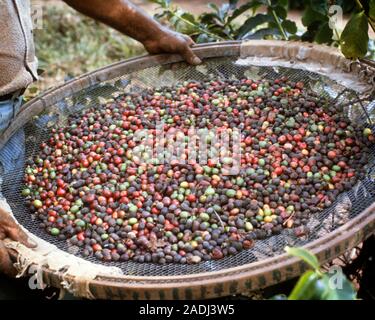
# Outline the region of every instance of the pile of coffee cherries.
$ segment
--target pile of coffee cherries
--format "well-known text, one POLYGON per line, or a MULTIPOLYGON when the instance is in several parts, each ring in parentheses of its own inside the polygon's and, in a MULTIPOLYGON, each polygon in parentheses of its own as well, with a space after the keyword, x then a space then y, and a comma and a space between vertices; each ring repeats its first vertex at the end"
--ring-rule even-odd
MULTIPOLYGON (((263 239, 288 228, 298 236, 303 236, 308 232, 306 224, 310 216, 330 206, 340 193, 351 188, 363 175, 370 144, 375 140, 370 128, 355 128, 340 110, 306 88, 302 82, 292 82, 284 78, 273 80, 245 80, 223 80, 181 83, 172 88, 153 89, 139 93, 122 95, 111 101, 71 115, 63 126, 52 129, 48 138, 40 147, 40 154, 27 163, 25 175, 25 187, 22 192, 32 211, 41 221, 41 225, 49 234, 80 247, 84 256, 93 256, 104 261, 125 261, 192 264, 203 261, 220 259, 252 247, 256 239, 263 239), (230 152, 213 158, 209 152, 206 161, 189 160, 188 148, 184 144, 180 159, 169 161, 160 160, 168 151, 157 153, 156 158, 139 159, 142 149, 135 136, 138 131, 147 129, 152 135, 145 138, 155 147, 168 147, 173 141, 160 137, 156 122, 164 122, 164 131, 182 132, 186 137, 189 128, 214 132, 240 132, 239 145, 230 152), (239 171, 235 174, 224 174, 223 167, 240 154, 239 171)), ((209 143, 213 136, 207 133, 205 143, 209 143)))

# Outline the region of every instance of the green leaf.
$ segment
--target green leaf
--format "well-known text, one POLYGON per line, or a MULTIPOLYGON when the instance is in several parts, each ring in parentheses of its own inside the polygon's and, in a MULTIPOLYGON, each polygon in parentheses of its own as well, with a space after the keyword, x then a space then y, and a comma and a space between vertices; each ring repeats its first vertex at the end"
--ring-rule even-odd
POLYGON ((259 7, 262 4, 258 1, 250 1, 246 3, 234 10, 233 9, 232 15, 228 18, 228 22, 230 22, 232 21, 250 9, 255 8, 255 9, 259 7))
POLYGON ((209 3, 207 6, 214 11, 218 13, 219 11, 219 9, 215 3, 209 3))
POLYGON ((202 13, 198 18, 198 19, 201 23, 208 24, 216 24, 215 19, 218 19, 218 17, 216 13, 212 13, 213 12, 209 13, 202 13))
POLYGON ((297 41, 301 40, 301 37, 299 35, 295 34, 291 35, 288 37, 288 40, 293 41, 297 41))
POLYGON ((319 266, 319 262, 315 255, 314 255, 308 251, 302 248, 294 247, 290 247, 286 246, 285 249, 285 250, 288 254, 299 258, 304 261, 315 270, 319 270, 320 264, 319 266))
POLYGON ((35 94, 36 93, 39 91, 38 87, 29 87, 28 89, 29 93, 35 94))
POLYGON ((325 298, 324 298, 328 293, 331 290, 329 286, 329 280, 327 276, 326 275, 322 275, 319 279, 317 279, 313 287, 313 294, 311 298, 309 299, 316 300, 325 300, 325 298))
POLYGON ((301 276, 299 280, 289 296, 289 300, 356 300, 356 293, 351 282, 346 277, 340 270, 340 274, 336 274, 331 276, 328 273, 321 275, 316 272, 309 270, 301 276))
POLYGON ((317 43, 321 44, 325 43, 326 44, 330 44, 334 41, 332 40, 333 34, 333 30, 329 27, 329 23, 327 22, 325 23, 323 23, 319 28, 314 38, 314 39, 317 43))
POLYGON ((375 21, 375 0, 370 0, 369 5, 369 15, 370 19, 375 21))
POLYGON ((266 14, 260 14, 260 13, 256 15, 247 19, 244 23, 238 30, 238 37, 241 38, 251 31, 255 28, 267 22, 269 22, 273 21, 272 17, 266 14))
POLYGON ((304 26, 309 26, 316 21, 328 21, 329 19, 327 15, 322 14, 319 12, 314 10, 311 6, 307 6, 304 12, 301 20, 304 26))
POLYGON ((170 19, 170 22, 175 25, 176 31, 189 35, 194 33, 199 30, 199 26, 198 26, 194 16, 191 14, 186 12, 180 11, 178 11, 177 15, 179 16, 177 17, 175 16, 170 19), (180 20, 183 19, 185 20, 180 20))
POLYGON ((290 1, 286 0, 272 0, 271 3, 272 6, 279 6, 277 5, 283 6, 286 10, 288 7, 288 2, 290 1))
POLYGON ((319 277, 316 272, 310 270, 306 272, 299 278, 299 279, 296 285, 293 289, 291 293, 288 298, 290 300, 309 300, 314 298, 316 291, 315 285, 317 280, 319 279, 319 277))
POLYGON ((251 0, 248 2, 254 3, 258 3, 260 5, 267 6, 269 5, 268 0, 251 0))
POLYGON ((180 20, 178 16, 171 16, 169 19, 170 24, 175 27, 180 23, 180 20))
POLYGON ((340 38, 341 48, 342 52, 346 58, 351 59, 363 58, 367 52, 369 38, 368 33, 368 21, 367 17, 363 11, 353 15, 346 25, 342 33, 340 38))
POLYGON ((184 34, 189 35, 196 33, 198 31, 199 31, 198 27, 194 25, 195 26, 193 26, 182 21, 178 21, 175 27, 176 31, 184 34))
POLYGON ((310 2, 310 6, 311 6, 313 10, 323 15, 327 15, 328 13, 328 1, 321 1, 311 0, 310 2))
POLYGON ((282 26, 287 32, 291 34, 295 34, 297 31, 297 27, 295 22, 290 20, 283 20, 282 22, 282 26))
POLYGON ((226 3, 222 5, 219 10, 218 15, 221 21, 224 21, 226 18, 229 11, 230 7, 228 3, 226 3))
POLYGON ((279 5, 273 8, 273 9, 279 18, 284 19, 286 19, 287 15, 287 11, 283 6, 279 6, 279 5))
POLYGON ((211 42, 212 40, 207 34, 201 33, 196 39, 196 43, 204 43, 211 42))
MULTIPOLYGON (((269 28, 275 28, 273 29, 277 30, 277 35, 280 35, 278 36, 283 37, 283 34, 280 29, 278 23, 274 20, 268 23, 268 25, 269 28)), ((284 33, 285 31, 283 27, 284 33)))
POLYGON ((192 23, 196 24, 195 18, 194 15, 190 14, 192 13, 184 12, 182 15, 181 13, 181 17, 186 20, 192 23))
POLYGON ((164 0, 149 0, 149 2, 157 4, 160 4, 164 2, 164 0))
POLYGON ((213 25, 215 26, 211 26, 210 25, 209 30, 211 33, 224 38, 229 38, 229 37, 226 33, 225 29, 222 28, 224 27, 213 25))
POLYGON ((322 22, 318 21, 316 21, 307 26, 307 30, 302 34, 301 39, 303 41, 313 42, 318 31, 321 26, 322 22))
POLYGON ((356 292, 354 288, 352 283, 347 279, 345 275, 341 273, 340 279, 339 279, 341 287, 338 286, 339 283, 330 283, 330 279, 329 275, 325 274, 322 280, 325 284, 326 289, 325 290, 322 294, 320 299, 323 300, 356 300, 357 293, 356 292))
POLYGON ((262 28, 253 33, 249 33, 243 36, 241 39, 247 40, 254 39, 263 39, 267 36, 271 36, 279 35, 279 30, 275 28, 262 28))
POLYGON ((166 8, 170 6, 170 4, 171 0, 148 0, 153 3, 158 4, 163 8, 166 8))

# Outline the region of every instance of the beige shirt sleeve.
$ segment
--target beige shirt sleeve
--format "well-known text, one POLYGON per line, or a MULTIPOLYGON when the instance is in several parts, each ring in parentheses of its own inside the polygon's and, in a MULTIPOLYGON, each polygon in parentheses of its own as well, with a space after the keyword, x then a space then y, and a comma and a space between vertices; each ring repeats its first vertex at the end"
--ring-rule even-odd
POLYGON ((30 4, 29 0, 0 0, 0 96, 8 94, 20 89, 25 88, 37 78, 37 58, 36 60, 33 40, 30 4))

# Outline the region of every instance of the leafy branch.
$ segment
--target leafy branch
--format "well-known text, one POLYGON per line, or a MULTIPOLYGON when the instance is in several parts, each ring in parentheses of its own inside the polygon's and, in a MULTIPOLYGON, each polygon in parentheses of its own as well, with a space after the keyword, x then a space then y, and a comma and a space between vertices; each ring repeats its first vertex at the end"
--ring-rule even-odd
POLYGON ((191 36, 197 43, 228 40, 267 39, 300 40, 339 46, 346 57, 352 59, 362 58, 367 54, 369 41, 368 30, 369 25, 375 32, 375 0, 366 1, 362 0, 337 0, 333 1, 321 0, 305 0, 298 2, 298 8, 303 8, 302 21, 303 29, 297 30, 296 23, 288 18, 288 10, 290 5, 296 6, 297 2, 292 0, 250 0, 240 5, 238 0, 230 0, 220 6, 212 3, 208 4, 208 11, 196 16, 173 5, 171 0, 149 0, 159 6, 159 12, 154 16, 163 22, 168 24, 177 31, 191 36), (341 6, 344 12, 352 12, 352 15, 341 34, 332 24, 337 12, 332 13, 328 3, 341 6))
POLYGON ((172 5, 170 0, 149 0, 152 2, 158 4, 161 12, 155 15, 156 18, 167 23, 178 31, 188 34, 198 43, 203 42, 222 40, 247 39, 270 37, 278 38, 286 40, 297 32, 297 28, 294 22, 286 19, 287 11, 286 9, 287 1, 262 0, 252 0, 238 6, 238 0, 230 0, 219 7, 212 3, 208 4, 209 12, 206 12, 196 17, 185 11, 172 5), (267 8, 267 14, 257 14, 257 10, 262 6, 267 8), (244 23, 240 25, 236 22, 240 16, 245 18, 244 23))
POLYGON ((267 0, 268 8, 268 9, 271 13, 279 29, 281 34, 282 34, 283 40, 287 40, 288 38, 286 33, 281 23, 278 15, 277 15, 275 10, 272 5, 270 0, 267 0))

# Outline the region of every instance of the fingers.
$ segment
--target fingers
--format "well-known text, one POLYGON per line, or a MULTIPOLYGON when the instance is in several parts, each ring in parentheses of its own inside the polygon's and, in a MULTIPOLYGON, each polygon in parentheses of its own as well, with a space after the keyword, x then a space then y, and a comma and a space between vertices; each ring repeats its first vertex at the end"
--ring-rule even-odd
POLYGON ((180 52, 179 52, 188 63, 193 65, 197 65, 201 63, 202 62, 200 58, 194 54, 194 53, 191 48, 187 45, 186 44, 180 52))
POLYGON ((189 64, 196 65, 200 64, 202 62, 200 58, 196 56, 190 47, 194 45, 195 43, 190 37, 186 35, 182 35, 184 39, 185 43, 180 53, 189 64))
POLYGON ((4 223, 6 224, 9 218, 9 213, 3 209, 1 207, 0 210, 0 225, 4 224, 4 223))
POLYGON ((0 240, 0 272, 4 273, 6 275, 11 277, 15 277, 17 274, 17 272, 14 267, 12 261, 6 248, 2 242, 0 240))
POLYGON ((195 43, 191 38, 185 35, 174 32, 169 31, 161 37, 158 41, 146 41, 142 43, 146 49, 150 54, 165 53, 179 53, 189 64, 196 65, 200 64, 202 62, 200 58, 196 56, 190 47, 194 45, 195 43))
POLYGON ((21 228, 20 226, 16 225, 15 226, 7 230, 8 231, 7 233, 10 239, 21 243, 27 247, 30 248, 35 248, 36 246, 37 245, 30 242, 29 241, 28 237, 26 234, 21 228))
POLYGON ((37 245, 31 243, 28 241, 28 237, 24 231, 21 228, 11 217, 9 213, 0 208, 0 240, 2 240, 7 237, 8 237, 13 240, 21 243, 26 246, 30 248, 35 248, 36 246, 37 245))
POLYGON ((4 228, 13 226, 15 223, 15 222, 11 216, 11 214, 10 213, 6 211, 1 208, 0 209, 0 227, 4 228))

